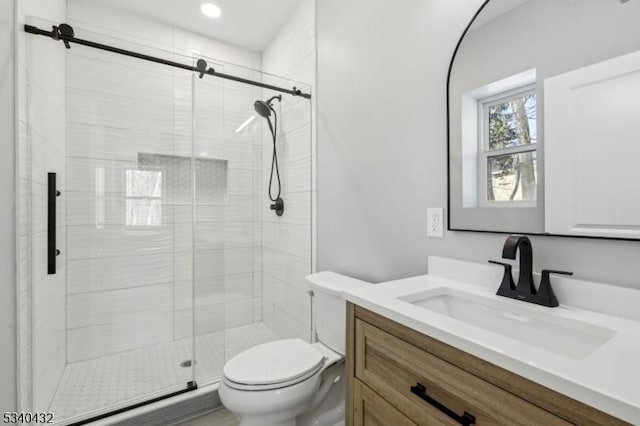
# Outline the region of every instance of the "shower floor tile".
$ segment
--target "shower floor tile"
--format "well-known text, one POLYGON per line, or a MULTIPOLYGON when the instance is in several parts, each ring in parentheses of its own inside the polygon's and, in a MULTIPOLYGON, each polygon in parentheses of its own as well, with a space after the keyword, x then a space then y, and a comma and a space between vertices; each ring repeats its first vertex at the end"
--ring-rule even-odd
MULTIPOLYGON (((192 359, 193 345, 189 338, 74 363, 67 365, 50 408, 58 420, 72 419, 89 414, 98 414, 157 397, 172 391, 184 389, 187 382, 193 380, 192 368, 180 367, 183 361, 192 359)), ((259 344, 278 339, 277 335, 263 323, 255 323, 197 337, 195 372, 199 385, 220 380, 225 361, 242 351, 259 344)))

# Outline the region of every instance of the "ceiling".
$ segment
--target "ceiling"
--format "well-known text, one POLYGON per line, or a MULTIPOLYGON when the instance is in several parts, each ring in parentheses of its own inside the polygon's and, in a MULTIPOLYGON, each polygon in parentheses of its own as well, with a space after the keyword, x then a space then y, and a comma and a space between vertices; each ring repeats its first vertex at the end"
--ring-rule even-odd
POLYGON ((154 19, 168 24, 242 47, 257 51, 262 51, 274 37, 283 24, 292 13, 301 0, 134 0, 96 0, 96 2, 111 6, 154 19), (222 14, 219 18, 213 19, 204 16, 200 11, 200 4, 210 2, 220 7, 222 14))

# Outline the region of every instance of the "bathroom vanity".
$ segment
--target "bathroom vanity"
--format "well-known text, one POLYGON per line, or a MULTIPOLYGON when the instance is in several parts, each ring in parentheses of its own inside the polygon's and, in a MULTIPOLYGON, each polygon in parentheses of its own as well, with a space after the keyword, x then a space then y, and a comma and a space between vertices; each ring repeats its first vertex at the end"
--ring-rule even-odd
POLYGON ((430 274, 346 292, 347 314, 347 425, 480 424, 529 425, 558 425, 575 424, 606 425, 638 424, 640 420, 640 392, 636 389, 639 376, 636 363, 640 356, 640 324, 624 306, 623 299, 638 298, 636 290, 614 288, 612 298, 622 304, 617 312, 604 313, 587 310, 600 289, 598 284, 563 278, 554 280, 561 306, 557 308, 537 306, 504 298, 493 294, 501 276, 500 268, 440 258, 429 258, 430 274), (575 296, 573 307, 567 304, 575 296))
POLYGON ((615 425, 626 423, 591 407, 475 357, 358 306, 348 304, 350 363, 350 397, 352 418, 348 424, 361 425, 379 424, 386 425, 436 424, 462 424, 466 412, 469 420, 475 419, 475 424, 546 425, 590 424, 615 425), (420 385, 425 389, 423 394, 448 408, 461 418, 458 423, 415 393, 421 390, 420 385))

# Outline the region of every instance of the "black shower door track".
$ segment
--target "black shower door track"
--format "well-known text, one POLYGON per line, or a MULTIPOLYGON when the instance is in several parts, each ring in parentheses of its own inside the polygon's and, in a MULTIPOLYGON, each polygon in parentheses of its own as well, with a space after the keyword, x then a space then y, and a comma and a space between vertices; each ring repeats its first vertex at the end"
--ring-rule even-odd
POLYGON ((89 424, 101 420, 139 408, 148 405, 190 392, 199 389, 195 381, 189 381, 185 389, 180 390, 145 401, 124 407, 82 420, 70 424, 69 426, 80 426, 89 424))
POLYGON ((213 67, 208 67, 205 59, 199 59, 195 66, 180 63, 120 48, 99 43, 81 39, 75 37, 73 29, 69 24, 61 24, 58 26, 53 26, 52 30, 43 30, 37 27, 25 24, 24 29, 27 33, 49 37, 57 41, 62 41, 68 50, 70 47, 70 43, 73 43, 114 53, 160 64, 182 69, 193 72, 198 73, 200 78, 207 75, 247 84, 259 87, 309 99, 311 98, 311 94, 303 92, 295 87, 291 89, 287 89, 276 86, 215 71, 213 67))

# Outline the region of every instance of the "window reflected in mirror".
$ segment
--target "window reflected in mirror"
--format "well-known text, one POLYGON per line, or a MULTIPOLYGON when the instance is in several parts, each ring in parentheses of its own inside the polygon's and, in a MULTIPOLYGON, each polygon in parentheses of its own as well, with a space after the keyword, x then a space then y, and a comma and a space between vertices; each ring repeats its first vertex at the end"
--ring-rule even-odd
POLYGON ((481 100, 483 116, 481 127, 484 131, 480 138, 482 142, 480 161, 484 164, 480 168, 483 172, 483 177, 478 181, 487 183, 483 199, 487 202, 527 202, 527 206, 535 205, 537 189, 537 164, 536 95, 534 89, 491 100, 481 100))

